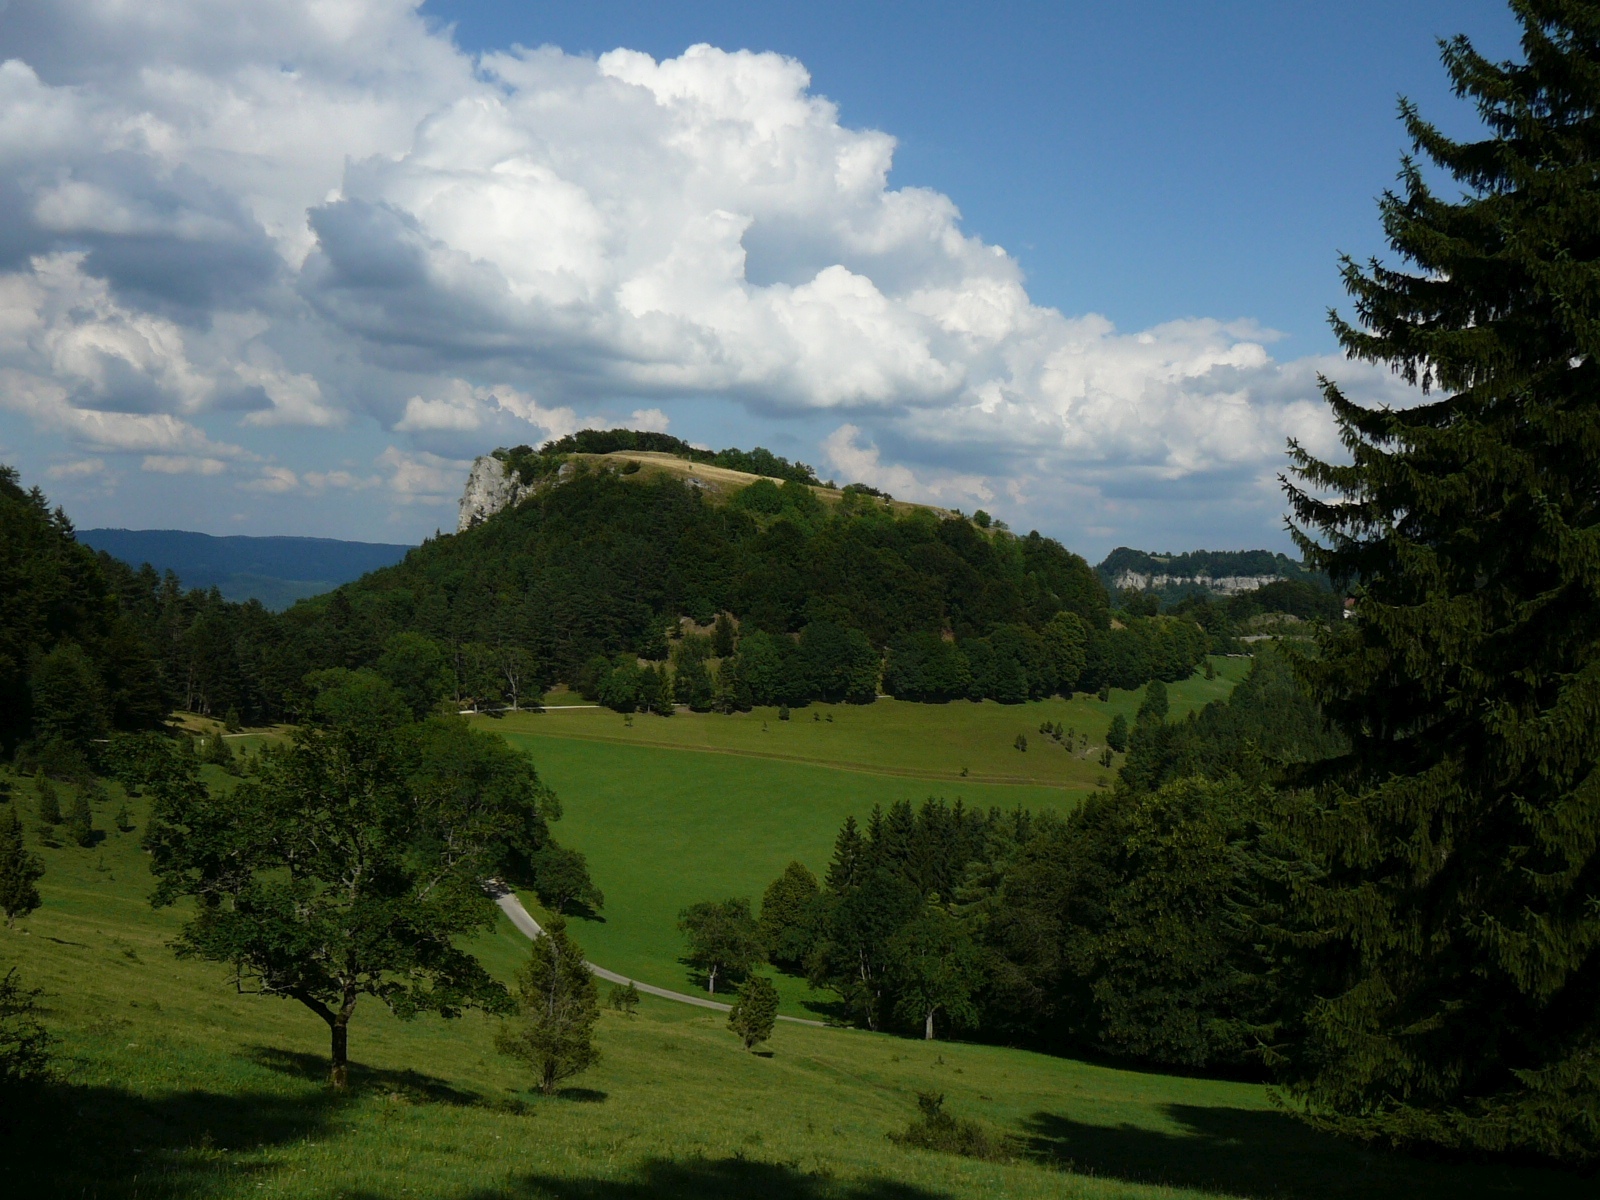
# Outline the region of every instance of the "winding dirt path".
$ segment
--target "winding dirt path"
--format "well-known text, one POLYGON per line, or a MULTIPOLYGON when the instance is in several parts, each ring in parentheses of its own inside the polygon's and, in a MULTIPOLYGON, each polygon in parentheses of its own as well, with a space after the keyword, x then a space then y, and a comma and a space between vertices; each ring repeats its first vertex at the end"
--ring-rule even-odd
MULTIPOLYGON (((598 978, 621 985, 632 984, 638 991, 671 1001, 724 1012, 730 1011, 731 1005, 705 998, 677 992, 636 981, 588 961, 585 966, 598 978)), ((540 936, 544 931, 526 909, 514 891, 500 890, 495 895, 495 901, 517 929, 532 940, 540 936)), ((777 1020, 815 1027, 827 1027, 825 1022, 779 1014, 777 1020)))

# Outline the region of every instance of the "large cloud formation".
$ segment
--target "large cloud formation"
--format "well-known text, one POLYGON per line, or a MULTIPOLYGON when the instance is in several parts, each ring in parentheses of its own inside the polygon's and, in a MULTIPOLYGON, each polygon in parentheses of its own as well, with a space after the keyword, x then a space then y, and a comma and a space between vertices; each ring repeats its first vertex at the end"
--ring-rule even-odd
POLYGON ((1258 507, 1288 434, 1327 448, 1330 434, 1312 385, 1317 362, 1275 362, 1267 333, 1249 324, 1193 319, 1127 335, 1097 316, 1069 317, 1030 301, 1017 260, 965 232, 949 197, 889 184, 893 138, 847 127, 794 59, 696 46, 665 62, 625 49, 586 59, 547 48, 469 56, 419 17, 415 0, 13 0, 0 20, 0 405, 91 455, 137 455, 147 471, 226 477, 260 495, 373 486, 386 468, 394 498, 437 500, 461 455, 507 437, 526 441, 571 430, 587 412, 620 411, 660 428, 680 398, 720 397, 769 418, 825 415, 822 466, 914 497, 968 505, 995 499, 1112 530, 1122 513, 1208 489, 1229 504, 1258 507), (310 471, 291 461, 283 431, 345 428, 367 418, 395 436, 371 474, 310 471))

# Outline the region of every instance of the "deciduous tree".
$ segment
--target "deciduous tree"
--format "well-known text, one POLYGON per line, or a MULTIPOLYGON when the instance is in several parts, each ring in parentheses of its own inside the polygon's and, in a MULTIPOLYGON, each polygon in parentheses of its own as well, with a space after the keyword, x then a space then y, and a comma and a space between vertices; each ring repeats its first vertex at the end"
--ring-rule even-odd
POLYGON ((152 899, 159 907, 192 895, 200 904, 179 938, 180 953, 230 964, 239 990, 297 1000, 324 1020, 331 1031, 331 1083, 342 1090, 348 1081, 348 1028, 361 996, 371 996, 405 1019, 423 1011, 451 1017, 472 1006, 499 1012, 508 1006, 507 994, 457 942, 463 936, 492 926, 495 912, 484 891, 484 879, 537 852, 545 827, 538 805, 545 791, 524 756, 451 717, 417 726, 399 725, 381 690, 358 677, 324 693, 318 705, 336 718, 298 731, 288 749, 264 758, 258 778, 247 780, 226 797, 210 795, 189 760, 176 755, 148 755, 138 770, 153 799, 153 818, 147 839, 158 884, 152 899))

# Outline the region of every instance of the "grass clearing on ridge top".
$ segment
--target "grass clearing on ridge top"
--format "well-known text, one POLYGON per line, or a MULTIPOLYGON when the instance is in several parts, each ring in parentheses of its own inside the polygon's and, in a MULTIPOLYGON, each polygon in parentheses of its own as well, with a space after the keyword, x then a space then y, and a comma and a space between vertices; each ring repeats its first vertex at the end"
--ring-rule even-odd
MULTIPOLYGON (((399 1021, 365 1000, 351 1028, 352 1094, 338 1098, 325 1087, 327 1028, 298 1003, 236 995, 219 965, 175 959, 168 948, 183 913, 149 908, 150 877, 138 841, 146 821, 145 801, 134 798, 135 833, 111 832, 93 849, 39 847, 26 782, 18 787, 32 844, 45 861, 44 908, 0 935, 0 969, 17 964, 46 993, 47 1023, 59 1035, 63 1080, 8 1116, 0 1138, 0 1194, 21 1199, 68 1196, 108 1200, 206 1200, 245 1197, 459 1200, 744 1200, 975 1200, 980 1197, 1181 1200, 1192 1197, 1433 1200, 1589 1196, 1593 1183, 1565 1173, 1433 1163, 1358 1148, 1312 1132, 1272 1109, 1259 1086, 1123 1071, 997 1047, 923 1043, 861 1032, 779 1026, 767 1057, 742 1052, 720 1016, 647 998, 633 1020, 606 1011, 597 1032, 604 1060, 556 1098, 540 1098, 493 1047, 491 1019, 399 1021), (897 1147, 884 1137, 913 1118, 917 1090, 944 1092, 949 1109, 1016 1138, 1017 1160, 990 1164, 897 1147)), ((471 946, 502 979, 526 956, 527 942, 504 921, 471 946)))

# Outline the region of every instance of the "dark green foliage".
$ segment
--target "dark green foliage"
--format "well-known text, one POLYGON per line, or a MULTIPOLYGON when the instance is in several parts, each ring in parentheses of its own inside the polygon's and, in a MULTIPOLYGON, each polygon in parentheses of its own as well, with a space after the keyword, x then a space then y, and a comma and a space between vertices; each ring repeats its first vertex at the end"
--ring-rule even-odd
MULTIPOLYGON (((812 982, 836 991, 854 1017, 874 1030, 912 1010, 920 1033, 927 1010, 921 1007, 940 985, 929 961, 916 961, 931 938, 905 932, 937 898, 955 896, 971 865, 989 857, 1027 818, 973 813, 960 804, 930 799, 916 810, 907 802, 896 803, 887 813, 874 809, 864 833, 851 817, 840 830, 823 894, 813 903, 814 941, 805 966, 812 982)), ((945 989, 934 1009, 950 1003, 955 989, 945 989)), ((963 1001, 958 1003, 965 1021, 968 1012, 963 1001)))
POLYGON ((1328 724, 1284 653, 1266 647, 1258 652, 1245 679, 1235 688, 1226 702, 1216 702, 1178 722, 1161 725, 1140 724, 1128 742, 1128 757, 1121 771, 1122 782, 1138 791, 1151 791, 1174 779, 1197 776, 1215 780, 1234 775, 1254 784, 1278 780, 1286 768, 1331 757, 1347 750, 1349 742, 1328 724))
POLYGON ((1144 795, 1121 787, 1110 796, 1092 798, 1065 823, 1048 826, 1008 871, 989 926, 996 950, 1008 960, 997 1005, 1021 1021, 1043 1006, 1053 1018, 1045 1028, 1056 1045, 1188 1068, 1244 1064, 1285 1003, 1280 968, 1254 932, 1285 849, 1270 831, 1271 797, 1231 779, 1212 783, 1190 779, 1144 795), (1046 941, 1037 941, 1039 930, 1054 931, 1046 941))
POLYGON ((43 868, 37 856, 27 850, 22 825, 12 805, 0 803, 0 912, 4 912, 7 926, 13 925, 17 917, 27 915, 39 907, 41 900, 36 884, 43 874, 43 868))
POLYGON ((224 727, 227 732, 238 733, 243 729, 237 708, 230 705, 224 717, 224 727))
POLYGON ((1445 44, 1444 63, 1457 92, 1474 102, 1488 132, 1479 142, 1451 141, 1407 104, 1401 112, 1416 148, 1436 169, 1406 161, 1399 190, 1381 200, 1383 231, 1402 265, 1343 264, 1358 323, 1333 322, 1349 355, 1387 366, 1424 390, 1416 407, 1366 409, 1326 385, 1351 465, 1325 464, 1295 445, 1292 502, 1310 562, 1337 580, 1357 580, 1355 619, 1340 622, 1304 670, 1325 713, 1350 738, 1350 751, 1314 774, 1318 806, 1307 832, 1328 870, 1300 893, 1315 942, 1314 1003, 1282 1070, 1296 1097, 1327 1122, 1362 1136, 1492 1150, 1519 1149, 1590 1164, 1600 1155, 1600 982, 1600 601, 1600 370, 1594 332, 1600 309, 1600 6, 1576 0, 1516 0, 1524 62, 1491 64, 1460 38, 1445 44), (1429 185, 1443 174, 1452 180, 1446 198, 1429 185))
POLYGON ((17 968, 11 967, 0 978, 0 1093, 10 1093, 45 1082, 51 1075, 51 1047, 55 1039, 48 1032, 39 1018, 39 990, 25 987, 17 968))
POLYGON ((93 553, 75 541, 71 523, 59 509, 52 512, 39 490, 23 491, 14 468, 0 466, 0 745, 10 751, 22 738, 44 731, 78 740, 93 736, 109 722, 103 676, 83 644, 88 643, 104 654, 117 634, 114 607, 108 604, 108 588, 93 553), (45 717, 41 730, 34 729, 39 717, 45 717))
POLYGON ((454 675, 444 649, 432 639, 416 632, 400 632, 390 639, 375 665, 375 670, 397 690, 416 720, 431 714, 441 698, 450 693, 454 685, 454 675))
POLYGON ((1137 711, 1135 724, 1140 725, 1164 722, 1169 710, 1169 700, 1165 684, 1158 679, 1153 681, 1147 685, 1145 694, 1137 711))
POLYGON ((1106 745, 1110 750, 1120 753, 1125 751, 1128 746, 1128 726, 1125 716, 1121 713, 1116 713, 1113 718, 1108 728, 1106 736, 1106 745))
POLYGON ((36 735, 43 741, 57 741, 76 747, 86 746, 106 731, 107 714, 102 682, 95 666, 81 646, 68 641, 41 657, 31 671, 29 681, 36 735))
POLYGON ((258 775, 223 797, 208 793, 190 760, 155 739, 119 753, 126 775, 149 789, 153 818, 146 838, 158 884, 151 901, 160 907, 190 895, 201 902, 179 939, 180 953, 229 964, 241 988, 299 1000, 330 1027, 333 1084, 346 1086, 348 1025, 360 995, 374 996, 403 1018, 426 1010, 450 1017, 468 1006, 500 1011, 508 1002, 504 991, 455 940, 492 924, 496 914, 481 881, 498 873, 514 873, 544 845, 549 795, 526 760, 493 735, 476 732, 452 717, 404 725, 407 710, 383 679, 351 672, 317 697, 325 723, 300 729, 289 747, 264 758, 258 775))
POLYGON ((936 1019, 959 1028, 977 1025, 979 1013, 975 998, 985 978, 986 957, 972 938, 970 930, 940 903, 935 893, 921 909, 895 932, 888 945, 885 978, 888 990, 894 997, 894 1015, 905 1025, 922 1028, 924 1038, 931 1041, 936 1036, 936 1019))
POLYGON ((599 1015, 597 985, 586 964, 582 948, 568 936, 564 919, 557 917, 533 943, 529 962, 517 973, 514 1014, 507 1019, 496 1035, 496 1048, 530 1066, 542 1094, 554 1094, 557 1084, 586 1070, 600 1060, 600 1052, 593 1044, 593 1031, 599 1015))
POLYGON ((541 901, 554 912, 567 913, 574 905, 580 905, 591 913, 597 913, 605 907, 603 894, 590 877, 586 857, 579 851, 548 842, 531 857, 533 886, 541 901))
POLYGON ((887 1134, 890 1140, 900 1145, 992 1161, 1001 1161, 1011 1156, 1004 1139, 969 1118, 958 1118, 944 1111, 944 1094, 919 1091, 918 1096, 919 1115, 904 1132, 887 1134))
POLYGON ((798 969, 809 954, 815 938, 816 903, 820 894, 820 887, 814 874, 802 863, 793 860, 778 878, 768 885, 762 897, 758 923, 761 940, 769 961, 786 969, 798 969))
POLYGON ((53 827, 62 823, 63 816, 59 801, 59 795, 54 784, 45 773, 41 772, 35 777, 35 787, 37 799, 37 815, 42 825, 53 827))
POLYGON ((626 1017, 635 1016, 640 1002, 640 994, 634 982, 630 981, 625 985, 613 984, 608 994, 608 1006, 626 1017))
POLYGON ((712 637, 712 654, 719 659, 730 657, 734 652, 736 643, 736 631, 733 621, 726 612, 720 612, 717 616, 712 637))
POLYGON ((97 831, 94 827, 93 814, 85 787, 79 787, 74 792, 68 804, 62 828, 63 836, 71 843, 81 847, 88 847, 94 844, 97 839, 97 831))
POLYGON ((762 975, 753 975, 745 981, 729 1013, 728 1028, 740 1036, 747 1051, 770 1038, 776 1023, 779 1005, 779 996, 771 980, 762 975))
POLYGON ((678 927, 686 935, 687 947, 686 961, 706 976, 708 992, 715 994, 717 979, 741 980, 766 957, 759 928, 751 913, 749 899, 731 898, 722 902, 699 902, 680 912, 678 927))

